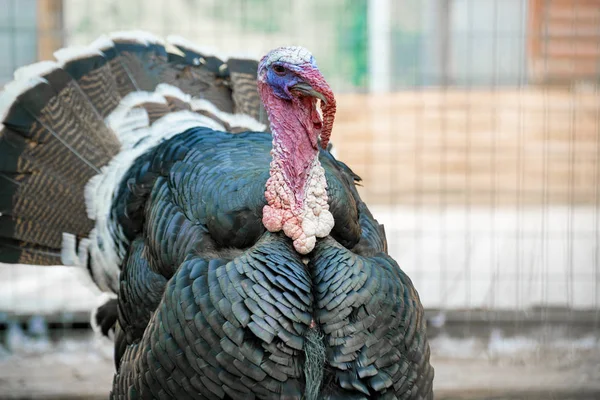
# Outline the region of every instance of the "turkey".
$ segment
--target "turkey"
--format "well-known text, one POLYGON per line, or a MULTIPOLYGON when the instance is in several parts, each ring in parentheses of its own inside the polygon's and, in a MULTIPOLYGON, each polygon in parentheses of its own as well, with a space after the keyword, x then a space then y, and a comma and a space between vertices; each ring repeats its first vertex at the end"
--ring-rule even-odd
POLYGON ((335 98, 310 52, 300 47, 281 47, 270 52, 259 62, 247 58, 219 58, 177 36, 162 40, 144 32, 122 32, 102 37, 89 46, 60 49, 53 60, 20 68, 0 96, 0 262, 51 265, 63 264, 87 269, 99 288, 116 295, 96 311, 93 320, 103 332, 114 332, 116 371, 110 397, 123 399, 432 399, 433 374, 422 306, 411 281, 388 254, 384 231, 359 197, 356 186, 361 179, 327 150, 336 108, 335 98))

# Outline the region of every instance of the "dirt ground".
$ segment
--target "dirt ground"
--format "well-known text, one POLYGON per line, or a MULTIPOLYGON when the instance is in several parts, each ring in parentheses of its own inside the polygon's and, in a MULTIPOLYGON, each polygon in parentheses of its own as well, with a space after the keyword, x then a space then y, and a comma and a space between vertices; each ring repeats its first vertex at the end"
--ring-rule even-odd
MULTIPOLYGON (((435 387, 437 399, 596 399, 600 398, 600 344, 598 335, 587 329, 576 329, 572 327, 536 327, 519 330, 470 326, 467 335, 463 324, 431 330, 432 362, 436 370, 435 387)), ((110 341, 96 339, 89 330, 54 332, 36 339, 14 327, 4 334, 4 347, 0 348, 0 399, 97 399, 106 398, 111 385, 113 370, 110 341)))

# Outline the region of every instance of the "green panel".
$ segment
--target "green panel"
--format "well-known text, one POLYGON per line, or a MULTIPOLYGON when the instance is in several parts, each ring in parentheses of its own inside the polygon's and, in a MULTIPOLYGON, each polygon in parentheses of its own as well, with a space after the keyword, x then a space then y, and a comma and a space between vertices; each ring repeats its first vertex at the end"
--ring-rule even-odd
POLYGON ((343 72, 348 78, 354 87, 363 88, 367 87, 368 65, 368 47, 367 0, 347 0, 341 5, 346 12, 334 13, 337 34, 336 43, 336 49, 339 53, 339 57, 343 66, 343 72))

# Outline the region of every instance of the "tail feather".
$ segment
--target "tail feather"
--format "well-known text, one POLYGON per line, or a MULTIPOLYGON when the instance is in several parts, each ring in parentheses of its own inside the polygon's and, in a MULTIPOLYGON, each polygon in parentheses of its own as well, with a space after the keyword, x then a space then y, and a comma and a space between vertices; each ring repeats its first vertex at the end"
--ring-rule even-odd
POLYGON ((121 97, 125 97, 130 93, 139 90, 131 73, 127 68, 124 62, 121 62, 120 56, 114 42, 110 41, 110 47, 103 47, 109 43, 102 41, 103 48, 101 49, 107 61, 116 84, 117 91, 121 97))
POLYGON ((168 104, 159 103, 155 102, 144 103, 136 107, 139 108, 143 108, 147 113, 149 117, 150 124, 152 124, 158 120, 171 112, 170 108, 169 108, 168 104))
MULTIPOLYGON (((2 104, 6 104, 2 121, 4 126, 0 134, 0 146, 3 154, 0 174, 4 181, 1 192, 0 233, 12 244, 9 259, 13 261, 17 243, 22 249, 33 246, 31 251, 23 253, 27 260, 35 253, 35 260, 43 264, 55 263, 62 238, 62 232, 68 231, 82 236, 88 232, 94 224, 85 217, 85 205, 77 199, 82 196, 85 183, 95 175, 118 151, 120 145, 114 134, 107 128, 68 74, 56 64, 46 62, 33 65, 17 71, 15 84, 7 86, 2 95, 2 104), (38 246, 43 246, 44 252, 32 250, 38 246)), ((4 259, 1 248, 0 259, 4 259)), ((19 263, 26 260, 18 258, 19 263)))
MULTIPOLYGON (((7 239, 0 237, 0 251, 1 261, 7 263, 16 263, 38 265, 59 265, 61 262, 61 254, 56 249, 29 244, 25 247, 22 242, 12 239, 7 239)), ((1 216, 0 218, 0 225, 1 223, 1 216)))
POLYGON ((165 94, 165 98, 167 101, 169 108, 172 112, 181 111, 188 110, 186 111, 191 111, 191 107, 190 103, 184 101, 177 97, 173 97, 166 95, 165 94))
POLYGON ((72 193, 76 190, 77 186, 70 185, 66 179, 34 158, 36 154, 27 150, 28 142, 21 136, 5 128, 0 145, 0 154, 5 155, 0 162, 0 182, 0 209, 4 215, 18 215, 29 219, 48 218, 56 214, 68 224, 72 220, 82 223, 71 215, 83 209, 82 204, 69 196, 65 196, 64 193, 72 193), (19 192, 17 197, 13 198, 12 194, 19 192), (61 207, 55 207, 58 203, 61 207), (43 186, 43 190, 38 189, 43 186))
POLYGON ((263 124, 268 125, 268 118, 260 97, 256 88, 256 84, 258 65, 257 60, 243 59, 230 59, 227 63, 230 76, 233 102, 234 102, 234 110, 236 114, 244 114, 252 117, 263 124))
POLYGON ((110 207, 122 179, 134 159, 160 142, 193 126, 204 126, 235 132, 245 130, 266 130, 267 121, 256 88, 257 61, 242 58, 225 61, 179 38, 164 41, 144 32, 122 32, 99 38, 90 45, 62 49, 55 53, 56 61, 43 62, 16 70, 14 82, 8 84, 0 95, 0 238, 0 262, 54 265, 62 263, 84 265, 90 269, 97 284, 104 290, 116 290, 119 263, 127 246, 119 227, 111 223, 110 207))
POLYGON ((111 40, 113 41, 117 56, 116 57, 122 68, 118 73, 125 72, 128 77, 137 91, 153 91, 156 86, 161 82, 159 71, 164 68, 168 61, 168 56, 162 40, 150 34, 143 32, 118 32, 110 35, 111 40))
MULTIPOLYGON (((14 223, 10 225, 15 234, 20 236, 31 235, 35 233, 30 231, 30 222, 42 223, 51 229, 55 226, 59 226, 70 232, 88 232, 92 224, 84 219, 79 218, 79 215, 85 214, 86 210, 83 205, 72 200, 76 196, 64 197, 72 191, 56 182, 47 183, 53 178, 46 178, 37 172, 22 188, 14 186, 13 182, 2 182, 3 188, 0 193, 2 197, 1 205, 4 211, 1 217, 14 217, 14 223), (6 199, 17 193, 19 199, 11 204, 6 199), (38 185, 46 188, 41 194, 39 190, 34 190, 38 185)), ((30 240, 36 244, 50 246, 50 244, 32 236, 30 240)))
POLYGON ((223 112, 234 113, 234 105, 231 96, 231 91, 226 81, 222 75, 225 63, 217 57, 201 53, 198 49, 191 46, 186 42, 176 37, 168 37, 169 43, 181 51, 181 55, 170 53, 168 65, 160 71, 162 82, 175 86, 191 96, 209 101, 223 112))
POLYGON ((62 237, 61 232, 49 229, 46 221, 35 221, 9 215, 2 215, 0 218, 0 237, 11 238, 19 241, 56 249, 61 247, 62 237), (8 218, 8 223, 4 223, 8 218))
POLYGON ((62 64, 62 69, 68 73, 77 83, 82 92, 92 104, 102 119, 106 118, 118 105, 122 97, 118 89, 117 83, 113 75, 109 62, 104 53, 99 50, 95 50, 91 51, 87 48, 78 48, 74 49, 68 48, 56 52, 55 56, 62 64))
MULTIPOLYGON (((118 152, 120 145, 116 137, 104 124, 77 88, 76 84, 65 71, 58 67, 36 78, 43 80, 38 84, 18 95, 10 110, 2 121, 5 126, 15 131, 37 144, 43 144, 42 148, 47 150, 52 143, 64 151, 52 151, 46 154, 48 163, 60 170, 59 165, 62 165, 66 178, 79 183, 83 177, 89 179, 89 174, 99 173, 99 168, 107 162, 118 152), (59 157, 62 161, 54 160, 59 157)), ((40 156, 34 157, 39 160, 40 156)))

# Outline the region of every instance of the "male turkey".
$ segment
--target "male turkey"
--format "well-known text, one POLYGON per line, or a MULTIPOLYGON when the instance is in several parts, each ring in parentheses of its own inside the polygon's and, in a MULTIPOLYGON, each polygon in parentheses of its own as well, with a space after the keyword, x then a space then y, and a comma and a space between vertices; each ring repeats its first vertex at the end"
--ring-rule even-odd
POLYGON ((111 399, 175 398, 180 399, 302 399, 431 399, 433 375, 421 303, 411 281, 388 255, 384 231, 361 200, 354 185, 361 179, 326 150, 335 114, 335 99, 309 51, 297 46, 274 49, 259 62, 243 59, 221 60, 176 37, 164 42, 147 33, 129 32, 101 38, 88 47, 63 49, 55 54, 58 62, 44 62, 21 68, 0 97, 0 182, 0 262, 77 266, 86 267, 100 288, 119 295, 101 308, 96 318, 105 331, 115 325, 115 374, 111 399))

